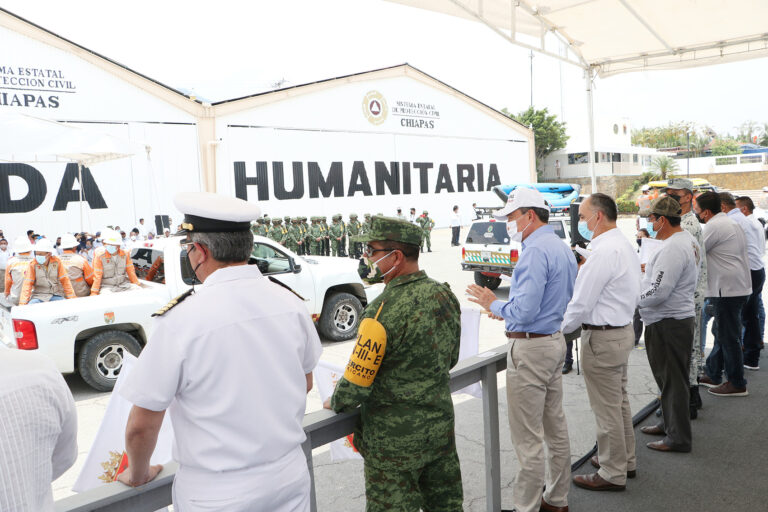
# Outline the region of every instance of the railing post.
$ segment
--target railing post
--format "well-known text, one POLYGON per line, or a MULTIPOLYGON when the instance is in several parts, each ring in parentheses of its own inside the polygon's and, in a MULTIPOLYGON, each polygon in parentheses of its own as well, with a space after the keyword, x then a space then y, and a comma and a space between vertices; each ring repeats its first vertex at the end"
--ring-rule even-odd
POLYGON ((315 481, 313 467, 313 462, 311 438, 311 433, 307 433, 306 436, 307 437, 302 446, 307 462, 310 479, 310 512, 317 512, 317 507, 315 491, 315 481))
POLYGON ((501 497, 499 421, 497 378, 497 368, 495 363, 481 368, 481 377, 483 393, 483 411, 484 441, 486 473, 486 511, 491 512, 499 512, 501 508, 501 497))

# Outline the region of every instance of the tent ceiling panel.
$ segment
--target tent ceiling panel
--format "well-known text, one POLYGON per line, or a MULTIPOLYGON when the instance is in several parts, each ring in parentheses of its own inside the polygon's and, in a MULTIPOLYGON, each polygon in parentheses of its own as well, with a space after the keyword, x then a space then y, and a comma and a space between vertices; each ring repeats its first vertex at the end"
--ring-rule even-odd
MULTIPOLYGON (((485 23, 525 47, 530 47, 530 43, 519 39, 520 33, 540 40, 544 31, 554 34, 570 45, 570 61, 582 67, 591 67, 601 76, 651 69, 669 69, 721 63, 768 56, 768 0, 543 0, 539 2, 532 0, 388 0, 398 3, 485 23)), ((538 49, 548 53, 546 48, 539 45, 538 49)))

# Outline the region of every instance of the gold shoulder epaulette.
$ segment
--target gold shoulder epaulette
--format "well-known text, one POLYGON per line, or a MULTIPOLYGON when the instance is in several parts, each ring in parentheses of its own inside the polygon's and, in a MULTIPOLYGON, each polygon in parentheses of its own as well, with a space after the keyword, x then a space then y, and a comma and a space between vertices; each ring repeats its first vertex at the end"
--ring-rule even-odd
POLYGON ((161 316, 163 315, 194 293, 194 289, 190 289, 173 299, 160 309, 151 315, 152 317, 161 316))

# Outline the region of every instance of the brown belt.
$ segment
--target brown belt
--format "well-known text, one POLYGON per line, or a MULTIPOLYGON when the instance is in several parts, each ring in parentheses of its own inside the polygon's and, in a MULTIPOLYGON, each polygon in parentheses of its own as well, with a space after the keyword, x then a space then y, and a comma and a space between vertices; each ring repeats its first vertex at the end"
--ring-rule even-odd
POLYGON ((505 334, 507 338, 514 339, 519 339, 523 338, 527 339, 534 338, 538 338, 551 336, 552 334, 531 333, 521 332, 512 332, 506 331, 505 334))
POLYGON ((619 329, 627 326, 618 326, 604 325, 600 325, 582 324, 582 330, 608 330, 619 329))

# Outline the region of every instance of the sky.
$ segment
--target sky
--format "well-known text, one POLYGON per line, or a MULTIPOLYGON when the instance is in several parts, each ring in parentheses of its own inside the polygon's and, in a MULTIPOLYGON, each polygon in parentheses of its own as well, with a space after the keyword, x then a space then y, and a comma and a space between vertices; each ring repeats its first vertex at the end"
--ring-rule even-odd
MULTIPOLYGON (((530 105, 532 84, 534 107, 547 108, 567 122, 569 131, 587 131, 585 83, 581 69, 539 54, 533 57, 533 77, 528 50, 514 46, 479 23, 378 0, 264 0, 203 2, 195 0, 134 0, 130 2, 106 2, 102 0, 0 0, 0 7, 165 84, 215 102, 268 90, 277 80, 293 85, 400 64, 408 63, 463 92, 499 110, 522 111, 530 105)), ((768 80, 768 58, 685 70, 629 73, 595 81, 594 110, 596 119, 628 118, 634 128, 686 121, 713 127, 719 134, 736 133, 738 125, 747 120, 768 124, 768 98, 763 89, 768 80)))

